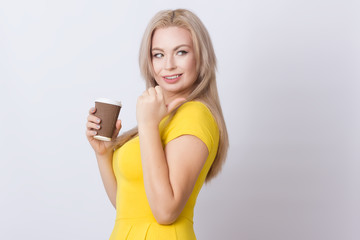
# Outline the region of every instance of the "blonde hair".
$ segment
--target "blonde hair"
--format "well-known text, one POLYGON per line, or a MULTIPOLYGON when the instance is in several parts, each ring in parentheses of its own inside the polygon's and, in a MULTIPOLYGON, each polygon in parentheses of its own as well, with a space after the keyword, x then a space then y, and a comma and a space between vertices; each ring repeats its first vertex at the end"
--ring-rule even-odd
MULTIPOLYGON (((152 62, 151 48, 153 35, 156 29, 174 26, 186 29, 191 33, 195 53, 196 63, 196 68, 199 75, 194 85, 194 89, 187 98, 187 101, 197 100, 203 102, 209 109, 212 113, 218 125, 220 138, 216 157, 206 177, 206 183, 220 172, 222 166, 225 161, 228 147, 228 135, 221 107, 216 84, 216 58, 210 37, 205 27, 199 18, 189 10, 181 9, 176 10, 166 10, 158 12, 152 19, 146 29, 141 44, 139 54, 139 60, 140 70, 146 82, 146 88, 155 87, 157 84, 154 78, 152 62)), ((119 147, 132 138, 137 135, 138 131, 136 127, 118 138, 116 147, 119 147)))

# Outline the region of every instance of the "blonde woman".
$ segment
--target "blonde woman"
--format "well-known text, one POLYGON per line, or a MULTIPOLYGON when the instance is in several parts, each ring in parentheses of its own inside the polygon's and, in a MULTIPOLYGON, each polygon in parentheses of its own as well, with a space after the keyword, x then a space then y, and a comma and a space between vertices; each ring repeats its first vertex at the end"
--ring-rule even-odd
POLYGON ((97 133, 101 119, 97 119, 94 115, 96 108, 91 108, 88 118, 86 135, 95 152, 104 186, 110 200, 117 212, 114 228, 110 240, 133 239, 140 240, 144 239, 169 240, 175 239, 186 240, 196 239, 193 227, 193 216, 196 199, 203 183, 210 180, 218 174, 225 160, 228 146, 228 136, 219 100, 216 84, 216 59, 208 32, 198 17, 188 10, 178 9, 158 12, 150 22, 144 34, 140 49, 139 60, 141 72, 146 82, 146 90, 138 99, 136 109, 137 127, 117 137, 121 127, 120 119, 116 124, 113 141, 109 142, 102 142, 93 138, 97 133))

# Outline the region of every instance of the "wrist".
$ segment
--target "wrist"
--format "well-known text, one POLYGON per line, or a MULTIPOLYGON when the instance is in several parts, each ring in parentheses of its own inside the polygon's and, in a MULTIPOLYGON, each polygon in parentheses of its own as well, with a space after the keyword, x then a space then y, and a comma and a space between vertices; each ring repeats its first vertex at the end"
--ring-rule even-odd
POLYGON ((113 150, 111 150, 104 153, 100 154, 99 153, 95 153, 97 160, 105 160, 112 159, 113 155, 113 150))

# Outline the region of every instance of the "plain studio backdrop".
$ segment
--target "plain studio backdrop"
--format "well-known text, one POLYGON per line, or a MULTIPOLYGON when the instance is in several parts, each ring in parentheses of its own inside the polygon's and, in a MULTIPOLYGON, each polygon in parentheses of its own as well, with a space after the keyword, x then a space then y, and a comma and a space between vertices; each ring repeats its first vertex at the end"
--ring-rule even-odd
POLYGON ((230 145, 227 161, 219 177, 206 185, 200 193, 195 211, 194 227, 199 240, 231 239, 248 240, 360 240, 360 193, 360 133, 360 73, 360 32, 359 1, 307 1, 267 0, 213 1, 204 0, 160 1, 0 1, 0 91, 1 113, 0 224, 0 239, 14 239, 91 240, 108 239, 114 225, 115 211, 105 193, 93 152, 85 137, 86 118, 97 97, 106 97, 122 101, 121 117, 124 131, 136 126, 135 107, 137 98, 145 88, 138 67, 138 51, 142 35, 151 17, 161 9, 187 8, 193 11, 202 19, 212 38, 218 61, 217 83, 230 138, 230 145))

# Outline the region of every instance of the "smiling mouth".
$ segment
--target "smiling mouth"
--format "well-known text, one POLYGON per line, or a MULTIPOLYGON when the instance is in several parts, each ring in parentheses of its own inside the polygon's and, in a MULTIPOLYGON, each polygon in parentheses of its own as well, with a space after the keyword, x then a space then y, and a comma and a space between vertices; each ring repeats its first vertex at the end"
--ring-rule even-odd
POLYGON ((175 75, 169 76, 164 76, 165 79, 172 80, 177 78, 181 76, 183 74, 179 74, 175 75))

